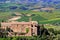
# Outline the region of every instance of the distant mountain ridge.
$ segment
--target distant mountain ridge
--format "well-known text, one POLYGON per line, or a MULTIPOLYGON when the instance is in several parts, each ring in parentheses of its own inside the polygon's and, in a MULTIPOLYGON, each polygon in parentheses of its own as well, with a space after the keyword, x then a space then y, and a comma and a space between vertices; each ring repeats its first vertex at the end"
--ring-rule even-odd
POLYGON ((9 6, 15 6, 19 4, 19 5, 22 5, 22 6, 19 6, 19 8, 21 8, 21 9, 34 9, 34 8, 40 8, 40 7, 44 7, 45 8, 45 7, 52 7, 52 8, 60 9, 60 0, 0 0, 0 7, 2 7, 2 6, 4 7, 5 6, 6 7, 6 4, 9 7, 9 6), (4 5, 1 4, 2 2, 4 5), (15 5, 15 4, 17 4, 15 5), (13 3, 14 3, 14 4, 13 3), (13 4, 13 5, 12 5, 13 4))
POLYGON ((0 2, 8 2, 9 1, 13 3, 15 2, 16 4, 16 2, 23 3, 23 2, 26 3, 36 3, 40 2, 44 3, 47 2, 48 3, 52 2, 55 3, 53 2, 57 3, 60 2, 60 0, 0 0, 0 2))

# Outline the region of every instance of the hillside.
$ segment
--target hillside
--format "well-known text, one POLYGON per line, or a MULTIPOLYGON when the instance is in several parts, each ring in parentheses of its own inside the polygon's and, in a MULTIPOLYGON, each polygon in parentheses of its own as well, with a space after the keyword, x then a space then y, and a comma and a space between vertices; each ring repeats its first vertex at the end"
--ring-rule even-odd
MULTIPOLYGON (((18 19, 18 21, 29 21, 29 18, 32 18, 33 22, 34 20, 39 22, 42 23, 40 22, 44 23, 48 22, 48 23, 54 21, 52 22, 56 21, 54 22, 60 22, 59 19, 60 21, 60 11, 56 10, 51 13, 49 12, 41 12, 29 11, 21 11, 17 13, 22 14, 20 17, 22 18, 18 19), (29 15, 31 16, 28 16, 29 15), (46 19, 46 22, 45 21, 46 19)), ((1 18, 0 19, 2 20, 3 19, 7 19, 8 18, 8 19, 13 16, 17 16, 13 14, 16 12, 0 12, 0 17, 3 17, 1 18), (6 14, 7 14, 7 15, 6 16, 6 14), (8 17, 8 16, 9 16, 10 17, 8 17)))
POLYGON ((0 40, 60 40, 60 0, 0 0, 0 40), (37 35, 32 35, 32 37, 29 36, 25 37, 25 34, 27 34, 22 32, 23 31, 25 30, 23 30, 25 27, 24 28, 25 24, 27 26, 25 23, 24 22, 28 22, 28 24, 30 24, 31 25, 29 25, 27 25, 32 27, 27 27, 29 28, 25 31, 30 31, 29 30, 33 33, 30 34, 35 34, 34 31, 35 29, 39 35, 35 36, 37 35), (17 32, 19 33, 15 32, 14 31, 15 30, 16 31, 17 29, 21 29, 20 27, 20 23, 19 25, 17 24, 13 24, 11 25, 7 22, 11 22, 15 23, 13 21, 23 22, 23 24, 24 25, 21 24, 22 29, 21 31, 21 32, 17 32), (3 25, 4 23, 1 24, 1 22, 6 22, 9 24, 7 25, 6 23, 7 28, 4 29, 6 30, 2 29, 1 28, 2 25, 3 29, 5 25, 3 25), (29 21, 37 21, 38 22, 38 26, 37 24, 36 26, 35 23, 33 23, 34 25, 31 24, 29 23, 29 21), (13 38, 10 34, 10 37, 6 37, 9 36, 8 33, 13 35, 14 36, 13 38), (36 30, 34 27, 34 26, 37 28, 36 30), (14 26, 14 30, 13 31, 13 28, 14 26), (17 36, 20 35, 22 36, 17 36), (15 27, 16 25, 16 29, 15 27))
POLYGON ((40 12, 28 11, 24 11, 20 12, 26 14, 24 15, 29 14, 33 14, 30 16, 29 17, 27 15, 26 17, 25 16, 22 17, 21 22, 23 18, 24 21, 24 18, 27 18, 25 17, 29 18, 30 17, 32 18, 32 20, 42 21, 47 20, 56 19, 57 18, 59 20, 58 18, 60 18, 60 12, 56 10, 56 11, 51 12, 53 13, 45 12, 40 12), (34 16, 34 14, 35 14, 35 15, 34 16))
MULTIPOLYGON (((20 14, 23 14, 21 15, 21 18, 16 21, 28 21, 29 18, 31 17, 33 21, 35 20, 35 21, 38 21, 40 24, 42 21, 45 22, 45 20, 51 20, 51 19, 54 19, 55 20, 55 19, 58 19, 59 20, 60 17, 60 6, 59 5, 60 5, 60 1, 58 0, 56 1, 56 0, 47 0, 45 1, 45 0, 19 0, 17 1, 17 0, 12 1, 12 0, 0 0, 0 2, 2 1, 3 3, 0 3, 0 12, 2 14, 1 17, 5 17, 3 18, 4 19, 4 18, 7 19, 6 16, 12 16, 12 14, 14 14, 16 12, 20 13, 20 14), (10 15, 2 16, 2 15, 4 15, 8 13, 10 15), (55 10, 51 10, 51 8, 55 10), (48 10, 45 10, 45 9, 48 9, 48 10), (27 15, 30 15, 30 16, 27 16, 27 15), (42 11, 41 9, 43 9, 42 11), (34 10, 36 10, 35 12, 34 10), (45 9, 42 8, 45 8, 45 9), (4 12, 7 12, 7 13, 4 12), (2 12, 2 13, 1 12, 2 12), (11 12, 11 13, 10 12, 11 12)), ((58 22, 59 22, 59 21, 58 22)))
POLYGON ((7 3, 7 4, 11 3, 9 4, 13 3, 11 4, 15 3, 13 4, 19 4, 26 5, 23 7, 27 7, 28 5, 29 9, 31 7, 37 6, 36 7, 40 6, 38 7, 51 7, 58 8, 59 10, 60 6, 59 7, 60 3, 60 0, 0 0, 0 4, 2 1, 3 4, 7 3))

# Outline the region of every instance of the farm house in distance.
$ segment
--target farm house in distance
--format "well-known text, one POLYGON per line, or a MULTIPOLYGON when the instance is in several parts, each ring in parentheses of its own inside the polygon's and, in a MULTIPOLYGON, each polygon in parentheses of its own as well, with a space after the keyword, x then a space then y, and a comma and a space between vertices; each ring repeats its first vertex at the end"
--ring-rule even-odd
POLYGON ((36 21, 31 21, 31 20, 28 22, 15 22, 17 21, 9 22, 1 22, 1 28, 6 30, 7 28, 8 30, 8 36, 30 36, 37 35, 37 32, 38 28, 37 30, 38 22, 36 21))

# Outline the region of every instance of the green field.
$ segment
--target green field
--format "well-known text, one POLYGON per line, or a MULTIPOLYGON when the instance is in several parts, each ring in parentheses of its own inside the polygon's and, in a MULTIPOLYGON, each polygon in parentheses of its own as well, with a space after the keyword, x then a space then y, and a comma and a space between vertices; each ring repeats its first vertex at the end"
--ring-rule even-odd
MULTIPOLYGON (((60 40, 60 24, 59 25, 54 25, 55 23, 60 23, 60 11, 58 11, 56 10, 51 13, 50 12, 34 12, 34 11, 31 11, 29 10, 29 11, 23 11, 21 10, 21 11, 18 11, 18 13, 22 14, 20 16, 21 18, 17 20, 15 20, 21 22, 21 21, 29 21, 29 18, 32 18, 32 21, 38 21, 39 24, 44 24, 44 28, 46 28, 49 31, 50 34, 52 35, 50 39, 58 40, 59 39, 60 40), (50 33, 49 29, 52 30, 50 33), (27 14, 31 16, 27 16, 27 14), (55 38, 53 38, 54 36, 55 38), (50 28, 51 28, 51 29, 50 28)), ((9 12, 0 12, 0 22, 2 22, 2 21, 8 21, 8 19, 12 18, 13 16, 17 16, 14 14, 15 12, 14 11, 9 11, 9 12)), ((20 37, 18 37, 16 38, 16 37, 14 37, 11 39, 11 38, 0 38, 1 40, 18 40, 20 37)), ((38 36, 33 38, 34 40, 37 40, 37 39, 40 40, 42 38, 42 40, 44 40, 45 37, 43 37, 43 38, 41 37, 40 38, 38 36)), ((30 39, 30 40, 33 39, 28 37, 28 39, 30 39)), ((24 39, 22 38, 22 39, 24 39)), ((17 11, 16 11, 17 12, 17 11)))
POLYGON ((11 12, 0 12, 0 22, 5 21, 12 17, 12 16, 11 12))
MULTIPOLYGON (((54 10, 52 13, 48 12, 36 12, 32 11, 28 10, 30 11, 19 11, 20 14, 24 14, 25 16, 22 15, 20 20, 19 18, 17 21, 29 21, 29 18, 32 18, 33 21, 37 21, 41 24, 45 24, 50 23, 60 22, 60 11, 58 10, 54 10), (27 16, 27 14, 30 14, 32 16, 27 16)), ((3 20, 4 18, 4 20, 10 17, 12 17, 13 11, 11 12, 12 11, 8 12, 0 12, 0 20, 3 20)))
POLYGON ((33 21, 38 21, 40 23, 46 24, 47 23, 51 23, 60 22, 60 11, 54 10, 56 11, 51 12, 53 13, 45 12, 40 12, 28 11, 23 11, 19 12, 22 14, 22 13, 26 15, 27 14, 31 14, 34 16, 24 16, 20 19, 17 21, 28 21, 29 17, 31 17, 33 21), (34 13, 35 15, 33 15, 34 13))

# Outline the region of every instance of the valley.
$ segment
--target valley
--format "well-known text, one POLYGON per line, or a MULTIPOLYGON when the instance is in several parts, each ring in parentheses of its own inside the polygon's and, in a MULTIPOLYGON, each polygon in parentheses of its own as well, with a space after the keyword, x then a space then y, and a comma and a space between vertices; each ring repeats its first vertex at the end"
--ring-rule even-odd
MULTIPOLYGON (((7 1, 2 3, 0 2, 0 24, 1 22, 11 22, 11 21, 18 21, 18 22, 29 22, 29 18, 31 18, 32 21, 37 21, 39 25, 38 26, 40 25, 40 27, 42 27, 45 28, 50 33, 50 36, 47 37, 51 38, 49 39, 50 40, 50 39, 53 40, 54 39, 54 40, 58 40, 59 39, 60 40, 60 1, 56 1, 56 0, 53 1, 53 0, 50 1, 50 0, 46 0, 46 1, 45 0, 35 0, 35 1, 34 0, 30 0, 29 2, 28 0, 24 1, 24 0, 18 1, 16 2, 16 1, 13 1, 11 0, 11 3, 10 0, 7 1), (41 25, 43 25, 41 26, 41 25), (28 1, 28 2, 27 2, 28 1)), ((35 40, 36 39, 37 40, 37 39, 40 40, 41 39, 44 40, 44 38, 48 40, 47 38, 45 38, 46 35, 43 35, 42 37, 40 37, 40 35, 37 36, 33 36, 33 37, 21 37, 23 39, 23 38, 28 38, 29 39, 31 38, 31 40, 33 40, 34 39, 35 40)), ((20 37, 12 37, 12 40, 16 40, 17 39, 20 38, 20 37), (17 38, 15 39, 15 38, 17 38)), ((3 38, 0 38, 3 39, 3 38)), ((15 34, 17 34, 15 33, 15 34)), ((7 39, 8 40, 8 38, 7 39)), ((1 26, 1 25, 0 26, 1 26)), ((40 30, 39 31, 40 31, 40 30)), ((4 36, 5 37, 5 36, 4 36)), ((10 39, 11 39, 11 38, 10 39)))

